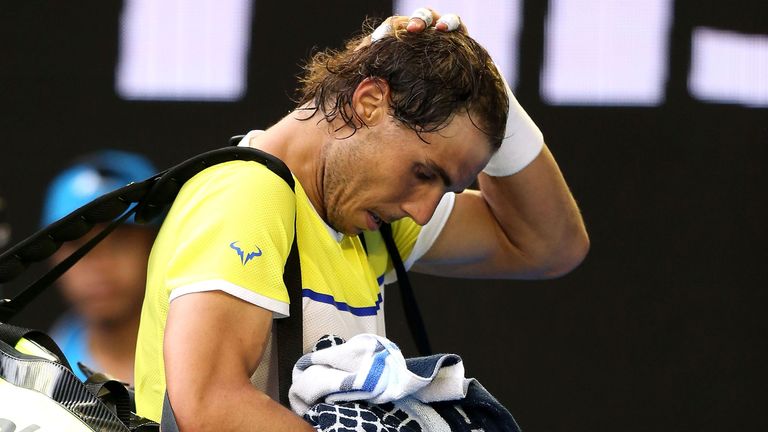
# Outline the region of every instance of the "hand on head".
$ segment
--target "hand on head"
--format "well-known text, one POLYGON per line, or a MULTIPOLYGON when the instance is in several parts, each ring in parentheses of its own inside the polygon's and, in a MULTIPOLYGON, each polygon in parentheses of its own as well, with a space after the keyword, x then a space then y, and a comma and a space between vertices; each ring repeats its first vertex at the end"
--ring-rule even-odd
MULTIPOLYGON (((457 30, 464 34, 468 34, 467 29, 456 14, 449 14, 441 15, 437 12, 429 8, 420 8, 412 13, 410 17, 391 17, 392 19, 397 18, 405 19, 396 21, 398 25, 404 25, 408 32, 419 32, 423 31, 427 28, 434 26, 436 30, 449 32, 457 30)), ((401 28, 396 25, 395 28, 401 28)))
POLYGON ((431 27, 439 31, 449 32, 458 31, 464 34, 468 34, 467 28, 461 21, 458 15, 452 14, 446 14, 442 15, 430 8, 419 8, 409 16, 392 16, 388 18, 373 31, 370 37, 365 39, 357 48, 357 50, 384 37, 391 35, 396 31, 404 29, 412 33, 419 33, 431 27))

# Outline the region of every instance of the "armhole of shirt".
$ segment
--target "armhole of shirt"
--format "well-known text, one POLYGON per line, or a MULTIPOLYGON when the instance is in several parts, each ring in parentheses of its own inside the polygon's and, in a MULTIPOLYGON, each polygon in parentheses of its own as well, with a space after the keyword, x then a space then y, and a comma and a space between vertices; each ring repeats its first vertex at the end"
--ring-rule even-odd
MULTIPOLYGON (((415 262, 427 253, 441 233, 453 209, 455 202, 455 193, 449 192, 444 195, 438 205, 430 221, 421 228, 411 253, 404 260, 404 265, 407 271, 413 266, 415 262)), ((393 268, 385 275, 384 284, 394 283, 397 279, 395 270, 393 268)))

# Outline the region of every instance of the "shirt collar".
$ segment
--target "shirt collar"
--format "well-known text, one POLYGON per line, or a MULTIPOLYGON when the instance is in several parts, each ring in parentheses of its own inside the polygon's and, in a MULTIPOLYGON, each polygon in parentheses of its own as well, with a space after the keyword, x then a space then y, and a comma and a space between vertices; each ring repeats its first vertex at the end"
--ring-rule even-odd
POLYGON ((345 234, 337 231, 329 225, 322 219, 317 211, 307 196, 307 201, 310 207, 315 213, 318 217, 318 218, 325 227, 330 236, 335 239, 338 244, 345 238, 345 234))

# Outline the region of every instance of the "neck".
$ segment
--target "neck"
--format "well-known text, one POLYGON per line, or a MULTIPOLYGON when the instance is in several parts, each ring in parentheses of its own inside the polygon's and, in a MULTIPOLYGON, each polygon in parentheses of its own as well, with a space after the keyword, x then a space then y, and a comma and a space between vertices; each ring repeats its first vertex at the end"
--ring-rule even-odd
POLYGON ((325 162, 325 150, 332 139, 328 124, 320 115, 316 114, 310 117, 312 111, 305 111, 297 110, 289 114, 263 133, 253 138, 249 145, 267 152, 281 159, 288 167, 300 182, 310 201, 322 218, 327 218, 324 204, 323 185, 325 162))

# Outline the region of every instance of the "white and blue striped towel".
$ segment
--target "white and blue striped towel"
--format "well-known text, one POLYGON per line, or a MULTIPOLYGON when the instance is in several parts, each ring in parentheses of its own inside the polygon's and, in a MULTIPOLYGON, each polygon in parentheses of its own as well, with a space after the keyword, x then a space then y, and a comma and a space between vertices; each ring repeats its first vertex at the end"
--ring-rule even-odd
POLYGON ((317 343, 314 351, 302 357, 295 366, 293 372, 293 383, 288 393, 292 409, 315 425, 319 431, 376 430, 391 432, 422 431, 520 431, 511 414, 475 380, 465 378, 463 361, 456 354, 443 354, 406 360, 397 346, 386 338, 370 334, 360 334, 345 342, 336 336, 326 336, 317 343))

